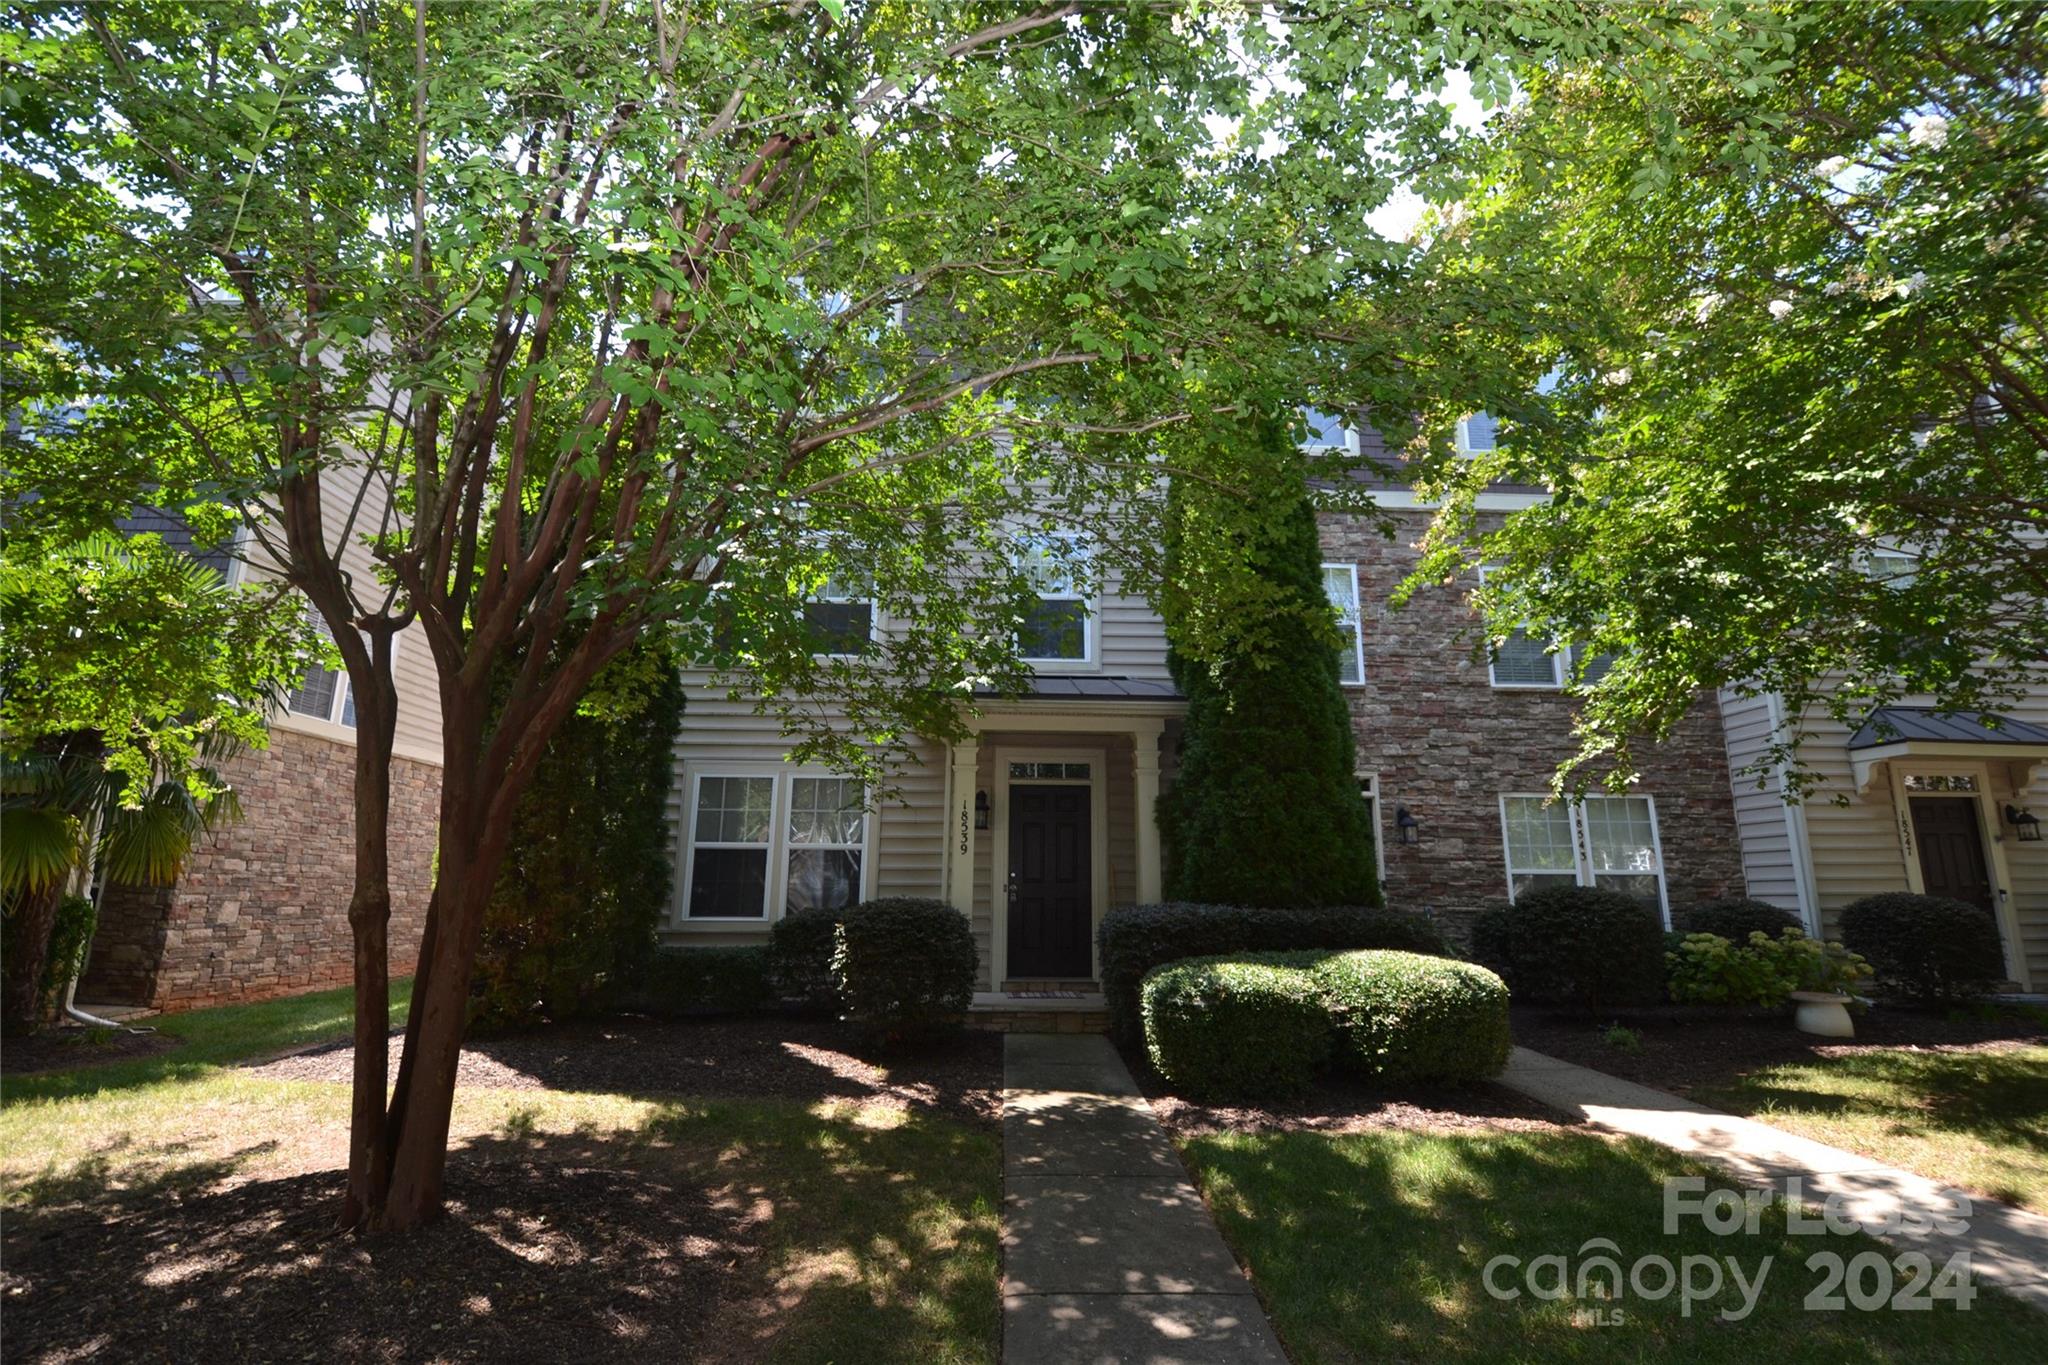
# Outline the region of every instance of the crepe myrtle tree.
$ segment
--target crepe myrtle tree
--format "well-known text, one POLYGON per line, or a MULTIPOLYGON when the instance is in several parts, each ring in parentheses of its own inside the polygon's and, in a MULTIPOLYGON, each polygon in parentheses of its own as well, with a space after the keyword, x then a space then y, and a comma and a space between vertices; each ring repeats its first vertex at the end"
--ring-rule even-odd
MULTIPOLYGON (((1403 259, 1366 221, 1397 185, 1444 164, 1456 132, 1434 92, 1457 63, 1498 94, 1516 63, 1623 41, 1611 16, 1567 9, 1151 3, 776 3, 703 11, 658 0, 408 7, 314 4, 51 6, 27 12, 7 41, 8 361, 32 391, 94 400, 63 436, 36 442, 24 477, 66 486, 65 514, 90 518, 93 491, 149 486, 158 505, 232 507, 251 556, 277 566, 326 621, 357 699, 354 1097, 345 1224, 400 1229, 436 1212, 471 970, 512 813, 547 743, 599 668, 651 632, 783 718, 796 751, 882 781, 911 734, 948 736, 973 680, 1017 681, 1014 629, 1032 587, 1014 552, 1022 533, 1080 528, 1096 548, 1072 567, 1147 586, 1164 465, 1151 438, 1221 411, 1413 402, 1398 339, 1353 305, 1403 259), (397 1078, 385 1075, 393 637, 416 626, 438 677, 443 753, 439 856, 397 1078), (832 578, 862 580, 901 629, 853 656, 821 657, 796 602, 832 578)), ((1239 481, 1228 445, 1184 443, 1204 464, 1174 472, 1227 488, 1239 481)), ((1739 24, 1702 31, 1753 65, 1765 44, 1739 24)))
MULTIPOLYGON (((2048 148, 2048 11, 2036 5, 1844 4, 1790 7, 1771 83, 1695 60, 1678 47, 1640 62, 1687 86, 1684 102, 1654 100, 1656 86, 1583 62, 1531 74, 1523 101, 1486 130, 1470 195, 1427 227, 1411 307, 1445 291, 1470 300, 1472 325, 1437 345, 1435 359, 1491 387, 1490 408, 1505 419, 1497 453, 1466 462, 1443 456, 1457 408, 1447 396, 1431 414, 1440 482, 1453 493, 1431 534, 1417 583, 1490 561, 1482 602, 1496 639, 1518 625, 1618 660, 1586 697, 1573 781, 1629 776, 1636 737, 1666 734, 1705 688, 1781 693, 1793 718, 1829 713, 1852 726, 1873 706, 1908 697, 1963 711, 1992 707, 2048 679, 2048 210, 2039 188, 2048 148), (1474 512, 1473 496, 1496 478, 1550 488, 1549 501, 1498 521, 1474 512)), ((1812 785, 1795 726, 1763 760, 1758 776, 1787 767, 1795 794, 1812 785)))

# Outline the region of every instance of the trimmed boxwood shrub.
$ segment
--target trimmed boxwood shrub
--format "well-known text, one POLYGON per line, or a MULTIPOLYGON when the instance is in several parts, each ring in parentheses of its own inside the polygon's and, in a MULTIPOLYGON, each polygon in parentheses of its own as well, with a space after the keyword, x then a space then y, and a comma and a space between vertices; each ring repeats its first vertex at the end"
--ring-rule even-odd
POLYGON ((1697 905, 1674 915, 1675 929, 1681 937, 1692 934, 1712 934, 1736 944, 1747 944, 1751 933, 1759 931, 1775 941, 1786 928, 1802 929, 1803 925, 1796 915, 1780 907, 1759 900, 1737 897, 1697 905))
POLYGON ((1497 974, 1473 964, 1401 951, 1369 950, 1327 955, 1309 969, 1334 1029, 1336 1064, 1347 1072, 1391 1084, 1470 1082, 1491 1078, 1505 1066, 1511 1047, 1508 988, 1497 974))
POLYGON ((1929 1002, 1955 1001, 1983 994, 2004 977, 2004 957, 1994 916, 1981 908, 1950 899, 1891 892, 1864 898, 1845 906, 1840 919, 1844 945, 1870 962, 1881 989, 1929 1002))
POLYGON ((1331 1056, 1332 1022, 1320 991, 1309 970, 1314 954, 1268 954, 1245 957, 1206 957, 1175 962, 1152 971, 1141 982, 1144 1039, 1152 1065, 1176 1090, 1195 1098, 1284 1098, 1304 1091, 1331 1056))
POLYGON ((1505 978, 1517 999, 1536 1003, 1585 1008, 1646 1004, 1662 1000, 1665 977, 1664 932, 1658 913, 1638 899, 1606 889, 1573 885, 1541 888, 1525 892, 1515 903, 1486 909, 1475 920, 1472 937, 1473 957, 1505 978))
POLYGON ((792 911, 776 922, 771 929, 768 964, 773 988, 782 996, 816 1012, 836 1012, 838 1001, 832 978, 832 964, 838 927, 848 910, 833 908, 792 911))
POLYGON ((1155 967, 1186 958, 1281 950, 1389 948, 1448 957, 1451 951, 1433 923, 1419 914, 1375 907, 1324 907, 1312 909, 1268 909, 1173 902, 1119 907, 1106 913, 1099 929, 1101 981, 1112 1034, 1133 1043, 1141 1037, 1140 983, 1155 967))
POLYGON ((770 949, 765 944, 658 950, 622 990, 618 1003, 626 1008, 664 1015, 744 1012, 768 1009, 776 1000, 770 972, 770 949))
POLYGON ((978 957, 966 916, 944 901, 911 898, 889 898, 866 902, 845 915, 838 926, 830 973, 845 1020, 883 1042, 910 1040, 959 1026, 971 1002, 978 957))

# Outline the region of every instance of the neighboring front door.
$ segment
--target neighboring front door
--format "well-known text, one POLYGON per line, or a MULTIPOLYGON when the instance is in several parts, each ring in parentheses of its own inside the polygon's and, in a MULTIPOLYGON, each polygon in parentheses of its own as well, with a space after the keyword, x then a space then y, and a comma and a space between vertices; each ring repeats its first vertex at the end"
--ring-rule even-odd
POLYGON ((1982 907, 1986 912, 1995 913, 1995 905, 1974 798, 1951 796, 1912 796, 1909 801, 1925 892, 1929 895, 1947 898, 1982 907))
POLYGON ((1090 788, 1086 786, 1014 785, 1009 788, 1007 975, 1011 978, 1089 979, 1092 975, 1091 835, 1090 788))

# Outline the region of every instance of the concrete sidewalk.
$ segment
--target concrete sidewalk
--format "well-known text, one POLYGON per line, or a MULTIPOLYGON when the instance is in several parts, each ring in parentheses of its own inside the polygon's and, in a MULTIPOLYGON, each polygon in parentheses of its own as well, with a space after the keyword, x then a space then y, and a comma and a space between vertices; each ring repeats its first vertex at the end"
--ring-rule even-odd
MULTIPOLYGON (((1808 1203, 1841 1195, 1843 1213, 1868 1227, 1908 1211, 1941 1211, 1948 1205, 1939 1182, 1745 1118, 1716 1111, 1672 1095, 1517 1047, 1499 1083, 1553 1108, 1609 1130, 1638 1136, 1722 1167, 1743 1184, 1786 1192, 1788 1180, 1796 1176, 1808 1203)), ((1938 1266, 1952 1252, 1970 1253, 1974 1283, 1991 1285, 2048 1312, 2048 1218, 1974 1195, 1967 1230, 1951 1236, 1934 1231, 1894 1236, 1893 1243, 1928 1253, 1938 1266)))
POLYGON ((1063 1362, 1245 1362, 1249 1365, 1284 1365, 1285 1360, 1263 1312, 1151 1110, 1109 1041, 1098 1035, 1012 1034, 1005 1037, 1003 1269, 1003 1359, 1010 1365, 1063 1362))

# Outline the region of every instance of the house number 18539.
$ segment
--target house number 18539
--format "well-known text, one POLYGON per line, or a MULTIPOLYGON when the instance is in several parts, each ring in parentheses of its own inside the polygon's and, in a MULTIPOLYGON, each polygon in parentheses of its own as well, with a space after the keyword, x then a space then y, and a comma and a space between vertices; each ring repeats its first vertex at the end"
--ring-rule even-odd
POLYGON ((964 803, 960 811, 960 831, 959 852, 964 855, 969 852, 971 827, 970 820, 970 810, 964 803))

